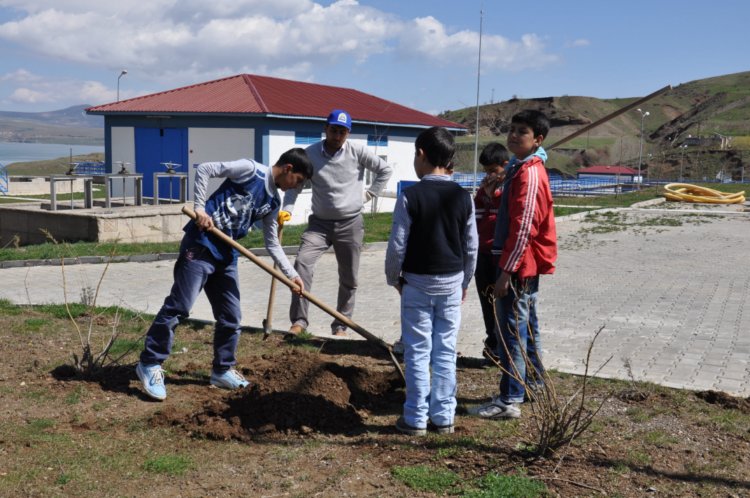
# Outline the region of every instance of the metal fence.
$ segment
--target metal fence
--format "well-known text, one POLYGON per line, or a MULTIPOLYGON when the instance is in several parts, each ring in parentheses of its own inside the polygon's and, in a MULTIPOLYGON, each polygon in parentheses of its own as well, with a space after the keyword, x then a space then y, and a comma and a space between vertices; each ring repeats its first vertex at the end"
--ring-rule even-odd
POLYGON ((75 174, 86 175, 103 175, 106 173, 105 168, 105 163, 100 161, 89 161, 87 162, 83 162, 77 163, 75 170, 75 174))
MULTIPOLYGON (((631 180, 629 176, 621 178, 584 178, 576 179, 564 178, 559 175, 549 175, 549 181, 553 197, 572 197, 603 196, 631 192, 638 189, 639 184, 631 180)), ((480 185, 485 176, 484 172, 478 172, 476 176, 472 173, 455 173, 451 176, 455 182, 465 189, 471 192, 475 187, 480 185)), ((666 180, 645 181, 641 186, 662 186, 669 183, 691 183, 688 179, 682 182, 678 179, 666 180)), ((417 181, 400 181, 397 190, 398 194, 417 181)), ((708 181, 702 180, 699 183, 749 183, 750 180, 729 182, 709 179, 708 181)))
MULTIPOLYGON (((595 196, 608 195, 632 191, 637 187, 637 183, 630 182, 630 177, 619 179, 598 179, 594 178, 572 179, 566 179, 559 175, 549 175, 550 186, 553 196, 595 196)), ((453 180, 467 190, 471 190, 480 184, 485 177, 485 173, 481 172, 476 174, 476 181, 473 173, 453 173, 453 180)))
POLYGON ((8 180, 7 167, 1 164, 0 165, 0 195, 7 195, 8 191, 8 180))

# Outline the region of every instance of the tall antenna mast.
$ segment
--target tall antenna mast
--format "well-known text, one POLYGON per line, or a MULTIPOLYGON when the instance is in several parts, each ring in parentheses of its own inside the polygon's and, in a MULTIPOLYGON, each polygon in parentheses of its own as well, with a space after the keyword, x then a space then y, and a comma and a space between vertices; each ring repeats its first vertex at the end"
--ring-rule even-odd
POLYGON ((482 41, 483 19, 483 2, 480 11, 479 47, 478 55, 477 78, 476 109, 475 143, 474 150, 474 174, 472 194, 476 193, 477 187, 478 152, 479 132, 479 110, 480 88, 481 58, 482 41))

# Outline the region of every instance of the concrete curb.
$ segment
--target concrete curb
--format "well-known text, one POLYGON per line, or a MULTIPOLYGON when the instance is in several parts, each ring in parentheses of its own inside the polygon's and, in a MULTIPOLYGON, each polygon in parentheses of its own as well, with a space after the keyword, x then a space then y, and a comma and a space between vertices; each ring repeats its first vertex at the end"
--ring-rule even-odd
MULTIPOLYGON (((74 258, 54 259, 45 259, 23 260, 0 261, 0 269, 40 266, 69 266, 81 264, 99 264, 129 262, 138 262, 142 263, 160 261, 172 261, 177 259, 180 253, 154 253, 150 254, 139 254, 127 256, 115 256, 111 258, 108 256, 82 256, 74 258)), ((363 252, 378 251, 384 250, 387 246, 387 242, 364 243, 363 252)), ((254 248, 249 251, 258 256, 269 256, 268 250, 261 248, 254 248)), ((298 246, 284 246, 284 252, 288 255, 296 255, 298 251, 298 246)), ((326 252, 333 252, 333 248, 331 248, 326 252)))

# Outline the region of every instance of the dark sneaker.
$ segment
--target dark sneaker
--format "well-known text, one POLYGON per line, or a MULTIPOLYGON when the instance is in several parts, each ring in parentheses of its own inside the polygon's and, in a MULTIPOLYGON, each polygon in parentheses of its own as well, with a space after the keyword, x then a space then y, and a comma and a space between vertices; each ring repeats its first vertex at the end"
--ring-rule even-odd
POLYGON ((494 348, 488 346, 486 339, 484 342, 484 347, 482 353, 483 357, 487 360, 486 363, 489 366, 499 366, 500 362, 499 356, 494 352, 494 348))
POLYGON ((405 422, 403 415, 402 417, 399 417, 395 424, 396 429, 400 432, 407 435, 416 436, 424 436, 428 433, 426 428, 419 428, 411 426, 405 422))
POLYGON ((428 429, 438 434, 453 434, 455 430, 453 424, 445 425, 437 425, 431 422, 428 425, 428 429))
POLYGON ((234 368, 222 373, 212 372, 210 379, 210 384, 217 387, 230 390, 240 389, 248 386, 249 382, 238 372, 234 368))
POLYGON ((392 346, 392 351, 395 355, 399 356, 403 356, 405 348, 403 343, 401 339, 395 341, 392 346))
POLYGON ((149 397, 161 401, 166 398, 166 390, 164 382, 164 374, 160 364, 145 365, 139 361, 135 370, 137 376, 141 382, 145 392, 149 397))
POLYGON ((494 420, 509 418, 520 418, 521 412, 517 404, 507 404, 501 401, 499 396, 496 396, 488 402, 484 404, 469 408, 467 412, 471 415, 494 420))
POLYGON ((348 334, 345 327, 338 327, 334 329, 332 329, 332 335, 338 337, 348 337, 348 334))

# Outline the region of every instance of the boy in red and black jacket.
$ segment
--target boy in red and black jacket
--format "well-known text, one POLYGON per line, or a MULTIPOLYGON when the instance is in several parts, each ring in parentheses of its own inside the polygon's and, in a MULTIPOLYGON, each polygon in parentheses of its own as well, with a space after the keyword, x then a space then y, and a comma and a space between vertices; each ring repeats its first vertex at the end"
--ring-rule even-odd
POLYGON ((489 359, 499 362, 497 354, 498 344, 494 308, 492 295, 493 287, 497 277, 497 265, 493 262, 492 249, 497 215, 500 205, 503 181, 505 176, 505 168, 508 163, 509 157, 507 149, 501 143, 493 142, 484 147, 479 158, 479 162, 483 167, 486 174, 474 197, 475 213, 479 243, 479 247, 475 279, 485 325, 486 335, 483 354, 489 359))
POLYGON ((513 116, 507 142, 508 148, 514 155, 506 171, 500 208, 497 219, 493 248, 498 258, 499 275, 495 284, 494 293, 499 320, 501 344, 499 350, 503 371, 500 382, 500 394, 485 404, 468 410, 471 414, 493 419, 521 417, 519 405, 523 402, 527 387, 533 388, 543 382, 543 366, 541 362, 541 341, 536 309, 539 275, 553 273, 557 256, 556 232, 551 191, 545 165, 547 155, 541 145, 549 130, 549 121, 543 113, 533 110, 525 110, 513 116), (526 357, 532 368, 527 368, 526 357))

